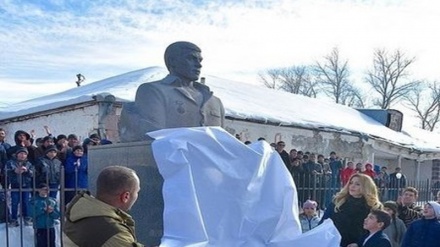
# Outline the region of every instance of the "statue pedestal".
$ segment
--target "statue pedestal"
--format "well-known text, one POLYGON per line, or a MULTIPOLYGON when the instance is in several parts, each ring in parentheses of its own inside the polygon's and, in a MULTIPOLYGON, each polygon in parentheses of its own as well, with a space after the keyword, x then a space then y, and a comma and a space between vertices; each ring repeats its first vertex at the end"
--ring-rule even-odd
POLYGON ((99 173, 103 168, 112 165, 126 166, 136 171, 140 179, 140 185, 141 189, 137 200, 130 212, 135 221, 136 236, 139 242, 148 246, 160 245, 160 240, 163 234, 163 202, 162 191, 163 179, 158 170, 153 157, 151 146, 151 141, 144 141, 142 142, 120 143, 115 144, 90 147, 88 152, 89 166, 88 170, 89 188, 93 195, 95 195, 96 189, 96 180, 99 173))

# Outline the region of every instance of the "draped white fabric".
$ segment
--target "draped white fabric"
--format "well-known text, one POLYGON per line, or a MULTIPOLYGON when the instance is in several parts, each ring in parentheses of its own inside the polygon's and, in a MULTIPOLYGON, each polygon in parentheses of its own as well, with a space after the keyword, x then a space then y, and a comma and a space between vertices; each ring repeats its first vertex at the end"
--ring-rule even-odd
POLYGON ((161 246, 272 246, 276 247, 289 246, 339 246, 340 237, 331 222, 320 226, 325 232, 315 230, 302 236, 298 216, 298 206, 296 189, 291 176, 277 153, 273 151, 267 142, 256 142, 250 145, 245 145, 220 127, 198 127, 189 128, 166 129, 147 133, 156 140, 152 143, 153 154, 160 172, 164 179, 163 193, 165 206, 164 211, 164 233, 161 246))

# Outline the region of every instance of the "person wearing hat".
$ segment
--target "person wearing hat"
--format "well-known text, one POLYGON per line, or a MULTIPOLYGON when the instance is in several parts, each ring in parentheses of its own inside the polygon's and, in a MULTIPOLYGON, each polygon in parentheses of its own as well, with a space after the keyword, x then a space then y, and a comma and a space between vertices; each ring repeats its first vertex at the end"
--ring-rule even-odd
POLYGON ((300 221, 302 230, 302 234, 314 228, 319 225, 320 219, 317 213, 317 207, 318 205, 316 201, 311 200, 307 200, 303 205, 303 211, 299 216, 300 221))
POLYGON ((68 147, 71 148, 72 148, 80 144, 79 141, 79 139, 77 135, 75 134, 69 134, 67 138, 68 143, 68 147))
POLYGON ((32 200, 30 204, 32 209, 33 220, 34 224, 34 229, 36 229, 36 247, 56 246, 55 243, 55 227, 56 222, 60 217, 60 212, 57 203, 56 199, 49 196, 49 187, 46 183, 42 183, 38 185, 38 192, 32 200))
POLYGON ((422 218, 415 221, 411 223, 403 240, 402 247, 436 247, 440 246, 440 238, 439 240, 440 232, 440 224, 439 220, 440 216, 440 204, 436 202, 432 201, 424 204, 423 214, 422 218))
POLYGON ((391 246, 394 247, 400 247, 403 240, 403 238, 406 232, 406 227, 403 221, 397 217, 398 211, 398 206, 396 202, 392 201, 387 201, 383 203, 384 209, 386 211, 390 214, 391 218, 391 222, 389 226, 383 231, 389 238, 391 242, 391 246))
POLYGON ((65 205, 70 202, 78 191, 87 190, 88 186, 88 163, 87 156, 83 147, 78 145, 73 148, 71 154, 67 158, 65 164, 65 171, 64 169, 65 177, 64 184, 66 189, 65 194, 65 205))
POLYGON ((15 145, 11 147, 7 150, 8 159, 12 159, 18 149, 25 148, 28 150, 28 154, 27 159, 28 161, 33 162, 35 158, 35 153, 36 147, 33 146, 30 134, 22 130, 19 130, 14 133, 14 137, 15 145))
POLYGON ((36 184, 45 183, 49 186, 50 189, 49 196, 53 198, 57 198, 58 190, 60 183, 60 178, 62 162, 57 158, 58 151, 55 145, 50 145, 46 147, 44 156, 38 159, 35 165, 35 176, 36 184))
POLYGON ((42 145, 35 150, 35 154, 36 160, 41 159, 39 158, 44 157, 46 149, 50 146, 51 146, 55 145, 55 141, 53 137, 51 136, 45 136, 42 141, 42 145))
POLYGON ((6 163, 7 181, 7 186, 11 185, 10 186, 12 190, 11 193, 11 219, 10 226, 14 227, 19 225, 17 217, 19 209, 18 206, 20 203, 20 214, 23 218, 26 225, 31 225, 31 220, 28 214, 28 204, 30 197, 30 189, 32 185, 33 169, 31 163, 27 161, 28 154, 28 150, 24 147, 23 147, 16 150, 15 154, 15 158, 10 160, 6 163))

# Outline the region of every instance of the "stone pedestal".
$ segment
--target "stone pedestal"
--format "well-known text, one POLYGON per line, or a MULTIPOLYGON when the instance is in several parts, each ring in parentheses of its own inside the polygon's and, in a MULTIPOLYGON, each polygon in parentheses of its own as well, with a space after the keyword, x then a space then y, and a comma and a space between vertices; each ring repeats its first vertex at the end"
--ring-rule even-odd
POLYGON ((136 234, 138 241, 148 246, 159 245, 163 232, 163 202, 162 191, 163 179, 159 173, 152 154, 151 145, 151 141, 146 141, 142 142, 122 143, 90 147, 88 155, 89 163, 89 188, 93 195, 95 195, 96 189, 96 179, 99 173, 104 167, 112 165, 117 165, 129 167, 136 171, 140 179, 140 186, 141 188, 138 199, 129 213, 132 215, 136 223, 136 234))

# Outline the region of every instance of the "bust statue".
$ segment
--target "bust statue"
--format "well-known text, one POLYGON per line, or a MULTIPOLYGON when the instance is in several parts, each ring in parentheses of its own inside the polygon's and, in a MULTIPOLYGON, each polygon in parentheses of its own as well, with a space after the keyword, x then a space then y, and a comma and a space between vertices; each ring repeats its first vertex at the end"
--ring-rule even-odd
POLYGON ((165 63, 169 73, 166 77, 161 80, 143 84, 138 87, 134 102, 126 103, 123 107, 119 124, 119 133, 121 142, 127 142, 147 140, 146 132, 167 128, 209 126, 223 126, 224 120, 224 109, 220 99, 214 96, 209 87, 198 82, 202 66, 201 64, 202 58, 200 48, 189 42, 180 41, 173 43, 166 48, 165 55, 165 63))

